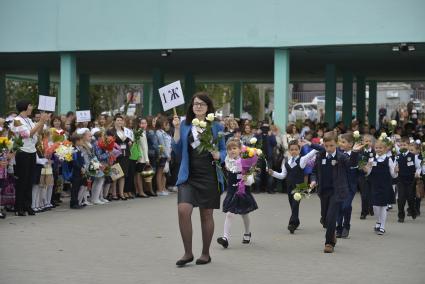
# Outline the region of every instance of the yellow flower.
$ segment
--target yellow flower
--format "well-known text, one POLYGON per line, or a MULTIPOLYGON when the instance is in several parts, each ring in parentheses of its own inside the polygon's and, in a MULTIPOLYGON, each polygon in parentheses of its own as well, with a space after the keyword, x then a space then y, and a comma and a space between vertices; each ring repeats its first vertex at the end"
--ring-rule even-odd
POLYGON ((249 157, 253 157, 254 156, 256 152, 255 149, 250 149, 249 152, 249 157))

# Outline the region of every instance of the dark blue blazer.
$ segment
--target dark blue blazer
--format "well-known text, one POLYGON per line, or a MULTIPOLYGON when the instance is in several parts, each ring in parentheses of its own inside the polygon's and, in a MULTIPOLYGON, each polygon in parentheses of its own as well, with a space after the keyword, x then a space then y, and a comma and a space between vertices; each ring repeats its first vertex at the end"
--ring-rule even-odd
MULTIPOLYGON (((348 195, 349 189, 350 189, 348 177, 348 173, 350 168, 356 166, 358 162, 358 153, 353 151, 349 158, 338 150, 336 153, 336 160, 337 162, 335 166, 333 166, 333 173, 332 177, 333 179, 334 193, 336 196, 336 201, 344 201, 348 195)), ((322 160, 326 158, 326 152, 324 148, 319 145, 313 144, 310 147, 318 151, 316 158, 315 163, 311 177, 311 180, 316 182, 318 186, 317 192, 319 196, 322 194, 322 187, 321 189, 322 180, 327 177, 324 177, 321 171, 321 166, 322 160)))
MULTIPOLYGON (((188 149, 189 145, 188 138, 192 128, 192 124, 187 125, 184 119, 180 126, 180 140, 176 143, 173 138, 172 146, 173 150, 177 157, 181 162, 179 170, 178 177, 176 184, 177 186, 183 184, 188 180, 189 174, 189 153, 188 149)), ((222 163, 225 161, 226 153, 226 148, 225 144, 224 137, 219 138, 218 148, 220 153, 220 159, 222 163)), ((223 132, 224 127, 217 122, 213 122, 212 127, 213 137, 217 138, 219 132, 223 132)), ((224 180, 223 175, 219 172, 217 172, 217 177, 222 191, 224 191, 224 180)))

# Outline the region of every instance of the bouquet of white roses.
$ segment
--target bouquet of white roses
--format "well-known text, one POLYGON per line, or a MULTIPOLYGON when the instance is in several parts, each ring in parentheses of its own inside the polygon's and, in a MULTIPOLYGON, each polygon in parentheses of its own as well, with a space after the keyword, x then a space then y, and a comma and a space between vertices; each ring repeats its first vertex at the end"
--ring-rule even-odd
POLYGON ((304 182, 305 183, 297 184, 294 190, 292 190, 291 194, 293 194, 294 200, 299 202, 301 199, 310 197, 311 193, 311 189, 308 184, 304 182))

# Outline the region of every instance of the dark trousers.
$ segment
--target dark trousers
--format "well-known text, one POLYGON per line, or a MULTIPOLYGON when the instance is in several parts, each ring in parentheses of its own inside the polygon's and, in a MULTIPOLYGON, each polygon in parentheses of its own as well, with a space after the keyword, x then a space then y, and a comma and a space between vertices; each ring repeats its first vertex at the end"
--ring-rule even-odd
POLYGON ((348 230, 350 230, 351 224, 350 225, 351 220, 352 208, 352 203, 355 195, 355 191, 350 189, 347 198, 342 202, 340 210, 340 213, 337 218, 337 232, 341 233, 344 228, 348 230))
POLYGON ((80 174, 74 174, 72 177, 72 183, 70 195, 71 195, 70 203, 70 207, 77 206, 79 205, 78 199, 78 195, 80 188, 82 184, 82 175, 80 174))
POLYGON ((417 215, 421 215, 420 214, 421 198, 416 197, 415 201, 416 211, 417 215))
POLYGON ((291 216, 289 221, 289 225, 293 225, 297 227, 298 227, 300 223, 299 218, 299 206, 300 202, 295 200, 293 197, 293 193, 292 195, 290 191, 288 194, 288 200, 290 205, 291 211, 291 216))
POLYGON ((398 216, 401 220, 405 218, 405 209, 406 202, 408 203, 408 207, 411 208, 411 213, 412 217, 416 217, 415 195, 414 187, 414 183, 397 182, 398 200, 397 199, 398 208, 398 216))
POLYGON ((36 153, 27 153, 22 151, 18 151, 15 158, 16 162, 15 171, 15 176, 17 177, 16 184, 15 203, 15 207, 16 211, 23 211, 27 210, 31 207, 32 199, 32 188, 35 170, 36 160, 36 153))
POLYGON ((335 238, 336 222, 342 203, 342 202, 336 200, 336 196, 333 189, 326 189, 322 191, 320 197, 322 209, 323 218, 323 222, 326 226, 325 244, 329 244, 335 247, 335 238))
POLYGON ((134 160, 129 160, 128 165, 127 174, 125 177, 124 193, 135 193, 135 188, 134 177, 136 173, 135 171, 136 167, 136 161, 134 160))
POLYGON ((370 212, 373 212, 373 208, 371 202, 371 187, 369 182, 366 177, 367 176, 361 175, 360 175, 358 179, 358 187, 360 191, 361 197, 361 215, 367 216, 370 212))

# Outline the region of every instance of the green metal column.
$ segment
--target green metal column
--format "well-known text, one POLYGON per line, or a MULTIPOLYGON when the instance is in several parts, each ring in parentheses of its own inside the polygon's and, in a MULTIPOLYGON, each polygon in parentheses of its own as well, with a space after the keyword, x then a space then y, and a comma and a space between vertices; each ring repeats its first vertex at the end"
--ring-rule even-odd
POLYGON ((353 97, 353 74, 350 72, 344 72, 343 75, 343 98, 342 96, 343 104, 343 110, 342 114, 344 125, 347 127, 351 124, 352 120, 353 97))
POLYGON ((159 94, 158 89, 164 86, 164 83, 163 74, 160 68, 156 68, 153 70, 152 87, 151 112, 154 116, 155 115, 163 111, 161 100, 159 94))
POLYGON ((4 73, 0 73, 0 115, 5 115, 7 109, 6 90, 6 76, 4 73))
POLYGON ((80 74, 79 77, 79 109, 82 110, 87 110, 91 109, 90 102, 90 78, 89 74, 80 74))
POLYGON ((191 100, 193 95, 196 91, 196 85, 195 78, 192 73, 187 73, 185 74, 184 89, 184 93, 183 91, 185 102, 185 106, 188 106, 191 100))
POLYGON ((152 92, 150 84, 146 83, 144 83, 143 86, 143 91, 142 104, 143 108, 142 115, 145 117, 151 115, 151 106, 152 92))
POLYGON ((326 76, 325 89, 325 122, 327 122, 331 128, 333 128, 335 124, 336 116, 336 68, 334 64, 327 64, 326 67, 326 73, 325 78, 326 76))
POLYGON ((368 110, 368 118, 369 126, 374 125, 372 126, 376 126, 377 120, 377 82, 375 81, 369 81, 369 91, 368 110))
POLYGON ((38 94, 40 95, 49 96, 50 90, 50 74, 48 69, 46 68, 42 68, 38 70, 38 94))
POLYGON ((242 113, 242 108, 243 102, 242 89, 241 82, 235 82, 233 86, 233 94, 234 112, 234 117, 239 119, 242 113))
POLYGON ((69 111, 75 111, 76 109, 76 59, 74 54, 68 53, 62 53, 60 57, 60 89, 58 101, 58 107, 59 105, 58 114, 64 114, 69 111))
POLYGON ((274 115, 274 122, 281 130, 283 132, 285 131, 288 119, 288 107, 289 89, 290 67, 290 55, 288 50, 282 49, 275 49, 274 54, 274 115))
POLYGON ((361 125, 364 125, 365 119, 365 91, 366 93, 365 77, 361 75, 357 75, 357 82, 356 103, 356 117, 358 121, 359 121, 361 125))

